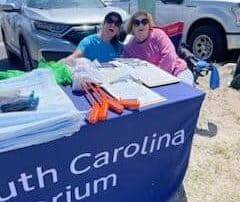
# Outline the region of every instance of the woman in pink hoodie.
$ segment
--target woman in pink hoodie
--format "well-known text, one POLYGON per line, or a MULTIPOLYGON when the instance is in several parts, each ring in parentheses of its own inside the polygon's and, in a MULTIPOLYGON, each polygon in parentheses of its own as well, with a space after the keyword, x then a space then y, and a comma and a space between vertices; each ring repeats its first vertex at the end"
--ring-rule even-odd
POLYGON ((175 48, 169 37, 167 36, 165 32, 158 28, 153 28, 153 23, 152 16, 148 12, 144 11, 138 11, 133 14, 129 20, 127 27, 127 33, 134 35, 124 46, 123 57, 134 58, 138 58, 149 62, 156 65, 160 68, 179 78, 184 82, 193 85, 194 81, 192 72, 188 68, 186 62, 177 55, 175 48))

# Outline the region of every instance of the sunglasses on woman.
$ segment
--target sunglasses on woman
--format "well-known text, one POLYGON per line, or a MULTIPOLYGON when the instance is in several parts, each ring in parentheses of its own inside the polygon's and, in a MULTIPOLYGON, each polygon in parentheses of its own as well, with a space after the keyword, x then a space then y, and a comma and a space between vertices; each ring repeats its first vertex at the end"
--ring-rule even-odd
POLYGON ((146 18, 141 20, 135 19, 133 20, 132 24, 137 27, 141 25, 139 24, 142 24, 144 26, 148 24, 149 22, 150 21, 146 18))
POLYGON ((121 22, 117 20, 113 20, 110 16, 109 18, 107 18, 106 17, 105 22, 109 24, 113 24, 118 27, 122 26, 121 25, 121 22))

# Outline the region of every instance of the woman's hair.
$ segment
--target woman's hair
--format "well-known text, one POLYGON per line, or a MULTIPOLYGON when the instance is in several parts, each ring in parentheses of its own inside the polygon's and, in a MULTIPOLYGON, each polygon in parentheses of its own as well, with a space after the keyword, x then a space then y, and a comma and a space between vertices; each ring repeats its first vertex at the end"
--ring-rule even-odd
POLYGON ((139 16, 140 16, 144 15, 149 21, 150 28, 154 27, 153 26, 153 22, 152 15, 146 11, 142 10, 136 12, 129 18, 126 28, 127 35, 128 34, 132 33, 133 21, 139 16))

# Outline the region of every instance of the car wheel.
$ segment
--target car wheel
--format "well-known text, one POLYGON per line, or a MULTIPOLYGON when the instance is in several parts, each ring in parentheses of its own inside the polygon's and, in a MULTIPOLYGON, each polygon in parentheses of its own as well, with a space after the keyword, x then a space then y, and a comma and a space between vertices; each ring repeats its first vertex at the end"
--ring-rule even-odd
POLYGON ((2 38, 5 49, 9 62, 13 63, 17 63, 15 62, 19 61, 19 59, 9 48, 6 42, 5 35, 2 29, 2 38))
POLYGON ((33 68, 33 63, 30 55, 29 50, 25 42, 21 42, 21 55, 22 61, 26 71, 31 71, 33 68))
POLYGON ((225 59, 222 57, 224 57, 226 49, 225 41, 222 32, 217 27, 209 26, 200 26, 192 32, 189 38, 188 43, 194 55, 201 59, 209 61, 213 61, 215 60, 219 61, 225 59))

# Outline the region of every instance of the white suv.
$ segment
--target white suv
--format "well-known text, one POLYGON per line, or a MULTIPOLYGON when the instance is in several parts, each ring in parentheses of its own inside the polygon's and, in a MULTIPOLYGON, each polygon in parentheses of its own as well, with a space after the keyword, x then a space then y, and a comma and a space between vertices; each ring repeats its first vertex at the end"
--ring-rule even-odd
MULTIPOLYGON (((163 25, 177 21, 184 21, 184 29, 183 42, 186 42, 196 56, 205 60, 219 60, 224 59, 224 55, 227 50, 240 49, 240 0, 154 0, 148 0, 155 3, 155 23, 163 25)), ((121 7, 131 13, 135 12, 139 7, 138 0, 104 0, 107 4, 121 7)))
POLYGON ((18 56, 23 62, 26 70, 30 70, 31 68, 36 66, 38 60, 43 57, 46 59, 58 59, 71 53, 82 38, 87 35, 94 33, 98 30, 106 14, 112 11, 118 12, 122 17, 124 22, 128 16, 127 12, 120 8, 108 7, 100 0, 6 0, 6 2, 0 5, 1 12, 3 11, 0 23, 3 41, 9 60, 15 60, 15 56, 18 56))

